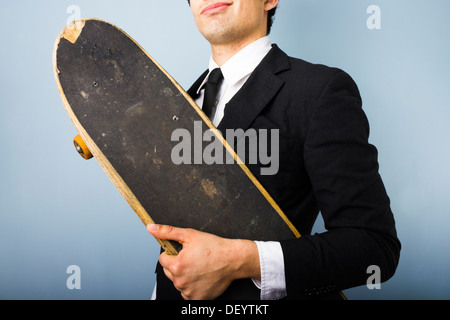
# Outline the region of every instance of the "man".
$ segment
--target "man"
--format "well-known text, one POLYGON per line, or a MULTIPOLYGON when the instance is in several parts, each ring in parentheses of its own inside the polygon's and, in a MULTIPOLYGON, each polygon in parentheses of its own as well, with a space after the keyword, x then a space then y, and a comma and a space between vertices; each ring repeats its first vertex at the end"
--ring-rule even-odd
POLYGON ((212 299, 219 298, 237 279, 253 279, 252 287, 261 299, 329 297, 341 290, 365 284, 368 277, 367 268, 372 265, 379 266, 383 282, 394 274, 399 259, 400 245, 396 235, 395 224, 386 192, 378 172, 377 151, 368 141, 369 129, 356 85, 348 75, 340 70, 310 63, 289 57, 268 39, 272 18, 279 0, 191 0, 190 4, 194 19, 200 32, 210 43, 212 53, 209 70, 202 75, 188 92, 202 108, 206 99, 205 86, 219 67, 217 103, 210 112, 213 123, 224 133, 227 129, 279 129, 279 169, 276 175, 260 175, 260 164, 248 166, 303 236, 299 239, 277 242, 256 242, 248 240, 226 239, 194 230, 181 229, 170 226, 148 225, 149 232, 157 238, 181 242, 183 248, 178 256, 160 255, 157 273, 157 299, 212 299), (320 210, 328 232, 310 236, 311 229, 320 210))

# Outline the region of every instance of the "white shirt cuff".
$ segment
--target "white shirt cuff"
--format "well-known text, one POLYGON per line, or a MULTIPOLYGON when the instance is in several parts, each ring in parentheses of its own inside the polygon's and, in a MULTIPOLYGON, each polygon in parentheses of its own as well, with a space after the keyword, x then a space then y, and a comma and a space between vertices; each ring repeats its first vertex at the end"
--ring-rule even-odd
POLYGON ((254 283, 261 291, 261 300, 276 300, 284 298, 287 294, 286 290, 286 286, 284 264, 284 258, 280 242, 265 242, 255 241, 258 248, 260 261, 261 275, 261 281, 254 279, 252 279, 254 283))

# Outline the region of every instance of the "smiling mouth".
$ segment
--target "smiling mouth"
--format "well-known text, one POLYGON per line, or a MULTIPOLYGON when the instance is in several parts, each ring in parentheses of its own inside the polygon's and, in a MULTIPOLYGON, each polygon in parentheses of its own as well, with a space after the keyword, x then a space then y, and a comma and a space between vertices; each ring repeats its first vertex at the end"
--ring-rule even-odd
POLYGON ((202 9, 201 14, 204 15, 210 15, 218 13, 226 9, 230 6, 232 5, 232 3, 224 2, 219 2, 206 6, 206 7, 202 9))

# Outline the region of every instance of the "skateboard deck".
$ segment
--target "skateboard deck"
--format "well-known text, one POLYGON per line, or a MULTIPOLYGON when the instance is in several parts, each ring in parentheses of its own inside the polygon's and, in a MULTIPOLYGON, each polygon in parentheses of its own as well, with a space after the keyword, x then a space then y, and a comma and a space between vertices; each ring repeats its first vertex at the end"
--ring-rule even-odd
MULTIPOLYGON (((56 40, 53 59, 56 82, 65 107, 81 139, 117 188, 144 224, 155 223, 195 229, 227 238, 267 241, 281 241, 301 236, 275 202, 238 157, 198 106, 172 77, 126 33, 108 22, 96 19, 81 19, 65 27, 56 40), (178 143, 171 140, 172 134, 176 129, 184 129, 194 135, 194 122, 202 122, 204 132, 210 129, 223 144, 223 151, 235 159, 234 164, 174 164, 171 157, 173 148, 178 143)), ((179 244, 156 239, 167 253, 175 255, 182 249, 179 244)), ((84 149, 77 144, 78 149, 84 149)))

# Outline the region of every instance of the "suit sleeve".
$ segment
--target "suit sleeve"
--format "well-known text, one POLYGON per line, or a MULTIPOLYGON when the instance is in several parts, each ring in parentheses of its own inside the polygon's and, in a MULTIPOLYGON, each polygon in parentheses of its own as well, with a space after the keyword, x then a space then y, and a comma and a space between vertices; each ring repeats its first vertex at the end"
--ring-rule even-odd
POLYGON ((390 278, 394 273, 398 263, 400 249, 389 199, 378 171, 377 149, 368 142, 369 134, 369 125, 361 105, 361 100, 357 86, 345 72, 338 70, 325 86, 318 101, 311 119, 304 145, 304 155, 305 167, 310 178, 318 205, 324 219, 327 232, 321 234, 307 235, 295 240, 282 241, 282 247, 284 256, 287 292, 289 298, 304 298, 328 293, 366 284, 368 277, 367 268, 372 265, 378 266, 381 271, 382 282, 390 278))

